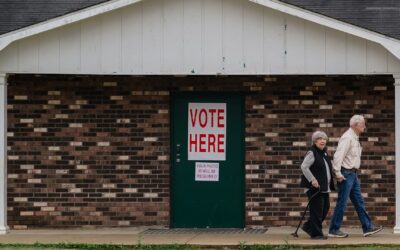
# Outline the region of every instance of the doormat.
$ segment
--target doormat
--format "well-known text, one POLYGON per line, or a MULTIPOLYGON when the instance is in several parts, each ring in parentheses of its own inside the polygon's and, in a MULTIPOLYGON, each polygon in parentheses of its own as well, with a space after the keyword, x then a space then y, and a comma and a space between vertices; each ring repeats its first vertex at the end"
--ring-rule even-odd
POLYGON ((213 228, 205 229, 179 228, 176 228, 172 229, 148 229, 142 232, 141 234, 263 234, 268 230, 266 229, 247 229, 225 228, 213 228))

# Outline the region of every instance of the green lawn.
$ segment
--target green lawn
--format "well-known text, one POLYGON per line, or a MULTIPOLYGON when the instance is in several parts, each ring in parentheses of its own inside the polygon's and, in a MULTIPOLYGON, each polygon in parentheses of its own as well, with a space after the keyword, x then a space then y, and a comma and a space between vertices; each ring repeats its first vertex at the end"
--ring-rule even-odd
POLYGON ((65 249, 75 249, 79 250, 83 249, 88 250, 228 250, 232 249, 245 250, 297 250, 304 249, 309 250, 326 249, 330 250, 337 249, 351 250, 355 249, 360 250, 379 250, 400 249, 400 245, 372 245, 350 246, 308 246, 304 247, 285 245, 276 246, 254 245, 239 244, 238 246, 215 247, 182 245, 137 245, 133 246, 113 245, 78 244, 42 244, 38 243, 34 244, 4 244, 0 243, 0 249, 3 250, 7 249, 14 250, 20 249, 23 250, 48 250, 52 249, 56 250, 65 249))

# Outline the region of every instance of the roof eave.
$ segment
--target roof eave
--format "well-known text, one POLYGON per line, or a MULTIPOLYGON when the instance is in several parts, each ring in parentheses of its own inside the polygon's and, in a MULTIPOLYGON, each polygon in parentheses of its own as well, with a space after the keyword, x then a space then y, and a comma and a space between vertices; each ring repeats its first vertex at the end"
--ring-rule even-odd
POLYGON ((13 42, 21 39, 41 33, 50 30, 61 27, 65 25, 80 21, 88 18, 114 10, 142 1, 143 0, 113 0, 96 5, 74 12, 55 18, 42 22, 10 32, 0 35, 0 51, 13 42))

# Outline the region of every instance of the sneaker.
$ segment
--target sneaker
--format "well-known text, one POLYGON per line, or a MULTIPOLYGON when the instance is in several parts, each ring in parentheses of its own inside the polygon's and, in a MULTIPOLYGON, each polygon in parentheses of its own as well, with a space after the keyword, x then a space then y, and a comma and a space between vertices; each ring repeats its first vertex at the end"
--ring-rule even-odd
POLYGON ((344 238, 348 237, 348 234, 343 232, 339 230, 338 230, 334 232, 329 232, 328 236, 330 237, 337 238, 344 238))
POLYGON ((378 227, 374 226, 372 228, 365 232, 364 231, 364 235, 363 233, 364 237, 366 237, 374 234, 379 232, 384 228, 381 226, 378 227))
POLYGON ((317 235, 319 236, 312 236, 311 239, 316 240, 327 240, 327 236, 321 235, 317 235))

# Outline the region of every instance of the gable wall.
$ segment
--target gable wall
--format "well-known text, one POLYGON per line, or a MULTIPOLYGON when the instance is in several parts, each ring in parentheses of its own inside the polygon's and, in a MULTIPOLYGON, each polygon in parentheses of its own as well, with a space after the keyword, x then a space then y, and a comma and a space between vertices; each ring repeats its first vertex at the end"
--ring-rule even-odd
POLYGON ((257 5, 246 0, 148 0, 86 20, 15 42, 0 52, 0 72, 35 73, 92 74, 215 74, 367 74, 400 72, 400 62, 380 45, 257 5))

